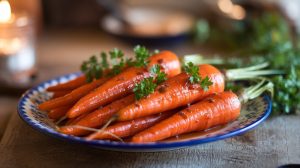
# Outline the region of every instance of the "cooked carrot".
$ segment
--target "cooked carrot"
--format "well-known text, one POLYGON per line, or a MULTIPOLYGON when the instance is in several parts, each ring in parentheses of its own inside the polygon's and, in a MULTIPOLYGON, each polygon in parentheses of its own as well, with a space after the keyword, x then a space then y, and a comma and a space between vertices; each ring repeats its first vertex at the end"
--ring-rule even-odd
MULTIPOLYGON (((112 103, 107 105, 100 109, 94 111, 88 114, 87 115, 76 122, 72 122, 73 125, 77 125, 86 127, 95 128, 102 126, 105 123, 118 111, 121 109, 134 102, 134 95, 130 95, 123 98, 113 102, 112 103)), ((89 131, 74 127, 71 125, 69 126, 61 127, 60 130, 63 133, 73 135, 83 135, 87 133, 89 133, 89 131)))
POLYGON ((54 86, 51 86, 46 89, 48 91, 54 91, 71 90, 76 89, 76 88, 81 86, 85 84, 86 84, 86 77, 83 75, 80 76, 72 80, 68 81, 64 83, 58 84, 54 86))
POLYGON ((210 128, 214 126, 225 124, 238 118, 241 108, 241 104, 237 95, 232 92, 222 92, 224 93, 214 94, 209 96, 205 99, 179 112, 148 129, 139 133, 132 138, 132 142, 138 143, 153 142, 171 137, 177 135, 194 131, 198 131, 203 130, 210 128))
POLYGON ((52 99, 56 98, 61 97, 71 92, 73 90, 64 90, 60 91, 53 91, 53 94, 52 99))
POLYGON ((65 126, 68 125, 74 125, 75 124, 83 118, 89 114, 90 113, 86 113, 84 114, 83 114, 75 118, 67 119, 67 123, 66 121, 65 126))
POLYGON ((84 85, 76 89, 75 89, 66 95, 62 97, 59 97, 42 103, 37 107, 42 110, 49 110, 64 106, 70 105, 75 103, 77 101, 82 97, 89 93, 102 84, 106 81, 107 81, 107 78, 102 78, 89 83, 84 85))
POLYGON ((54 119, 55 120, 59 119, 65 115, 67 111, 72 107, 70 106, 64 106, 62 107, 56 108, 51 110, 48 112, 48 116, 50 119, 54 119))
POLYGON ((184 72, 166 81, 157 87, 154 93, 151 94, 147 97, 136 102, 120 110, 117 114, 117 120, 122 121, 130 120, 141 117, 151 115, 157 113, 163 112, 169 110, 192 103, 205 97, 213 93, 218 93, 224 91, 224 79, 222 73, 216 68, 210 65, 199 65, 199 75, 204 78, 204 77, 208 76, 213 83, 206 92, 201 88, 199 84, 190 84, 188 81, 189 76, 184 72))
POLYGON ((110 126, 103 130, 105 132, 96 132, 92 134, 87 137, 88 140, 99 139, 106 139, 115 140, 117 139, 113 136, 110 135, 114 135, 120 138, 128 137, 134 135, 139 132, 144 130, 165 119, 169 117, 173 114, 174 114, 174 111, 168 111, 170 112, 166 112, 145 117, 136 119, 130 121, 126 121, 115 123, 116 124, 110 126))
MULTIPOLYGON (((150 73, 144 68, 130 67, 114 77, 99 87, 93 92, 87 95, 82 98, 68 111, 67 116, 69 118, 73 118, 78 116, 84 113, 89 112, 95 109, 100 106, 104 105, 117 99, 125 95, 132 93, 135 83, 139 82, 145 78, 150 76, 150 73)), ((159 64, 164 72, 170 77, 171 77, 180 73, 180 65, 179 60, 176 55, 169 51, 165 51, 150 57, 149 69, 155 64, 159 64)))

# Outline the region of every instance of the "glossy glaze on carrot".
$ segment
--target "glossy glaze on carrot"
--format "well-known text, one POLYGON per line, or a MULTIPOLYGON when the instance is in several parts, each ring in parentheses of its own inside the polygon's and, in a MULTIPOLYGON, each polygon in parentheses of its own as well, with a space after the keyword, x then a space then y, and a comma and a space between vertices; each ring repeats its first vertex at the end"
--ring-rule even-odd
POLYGON ((219 125, 225 124, 238 118, 241 108, 241 104, 237 95, 232 92, 228 91, 229 92, 223 92, 218 94, 214 94, 209 96, 203 100, 179 112, 148 129, 137 134, 132 138, 132 142, 138 143, 153 142, 165 139, 174 136, 194 131, 203 130, 219 125))
POLYGON ((64 106, 62 107, 58 107, 60 108, 53 109, 48 112, 48 116, 50 119, 54 119, 55 120, 59 119, 64 116, 71 107, 72 106, 64 106))
POLYGON ((86 116, 80 118, 80 120, 73 122, 69 126, 61 127, 60 130, 63 133, 71 135, 83 135, 87 133, 89 133, 89 131, 74 127, 71 126, 73 125, 77 125, 86 127, 95 128, 102 126, 106 122, 118 111, 128 105, 134 102, 134 95, 130 95, 115 101, 105 106, 86 115, 82 114, 86 116))
POLYGON ((64 106, 72 105, 73 104, 81 98, 93 90, 107 81, 107 78, 102 78, 81 86, 80 87, 73 90, 69 93, 64 96, 49 100, 38 105, 39 109, 44 110, 49 110, 64 106))
POLYGON ((135 84, 146 78, 150 76, 150 74, 148 71, 154 64, 158 64, 162 67, 162 71, 163 71, 170 77, 171 77, 180 73, 181 69, 179 60, 176 55, 168 51, 164 51, 150 57, 149 60, 149 64, 147 68, 143 68, 133 67, 128 68, 105 83, 99 87, 93 92, 87 95, 82 98, 68 111, 67 116, 69 118, 73 118, 78 116, 84 113, 89 112, 97 108, 113 101, 119 98, 128 94, 132 93, 134 88, 135 84))
POLYGON ((46 90, 49 91, 57 91, 72 90, 77 88, 85 84, 86 84, 86 77, 83 75, 80 76, 72 80, 68 81, 64 83, 56 84, 58 85, 48 87, 46 90))
POLYGON ((140 100, 124 108, 117 113, 117 120, 120 121, 132 120, 133 119, 158 113, 177 108, 178 107, 186 105, 202 99, 210 94, 215 93, 223 92, 225 83, 224 78, 221 72, 216 68, 210 65, 199 65, 199 75, 204 78, 204 77, 208 76, 213 83, 206 92, 197 84, 190 84, 188 81, 189 76, 184 72, 168 80, 160 85, 156 88, 155 92, 140 100))
POLYGON ((53 99, 64 96, 72 91, 73 90, 62 90, 60 91, 55 91, 54 90, 53 95, 51 99, 53 99))
POLYGON ((169 117, 173 114, 174 114, 174 111, 168 111, 170 112, 166 112, 149 116, 144 117, 136 119, 129 121, 125 121, 116 123, 110 126, 103 130, 106 131, 104 132, 96 132, 88 136, 87 139, 91 140, 96 139, 105 139, 116 140, 116 138, 106 133, 105 132, 107 132, 111 133, 120 138, 128 137, 134 135, 139 132, 144 130, 165 119, 169 117))

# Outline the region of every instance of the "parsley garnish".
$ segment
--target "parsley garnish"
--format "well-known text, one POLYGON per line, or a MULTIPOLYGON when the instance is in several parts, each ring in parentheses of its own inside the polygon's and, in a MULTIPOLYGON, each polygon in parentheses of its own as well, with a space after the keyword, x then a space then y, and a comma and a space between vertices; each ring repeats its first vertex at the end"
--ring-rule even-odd
POLYGON ((158 84, 154 83, 154 78, 152 77, 147 78, 143 79, 140 83, 136 84, 133 90, 135 95, 135 98, 138 100, 154 92, 157 85, 158 84))
POLYGON ((93 57, 90 57, 88 61, 84 61, 82 65, 81 66, 81 71, 85 74, 87 81, 87 82, 91 82, 94 78, 98 79, 102 76, 103 72, 103 70, 100 63, 99 64, 97 57, 95 56, 91 56, 93 57))
POLYGON ((159 84, 163 83, 167 78, 167 77, 166 73, 162 72, 159 65, 157 64, 155 64, 152 68, 151 66, 150 72, 154 75, 156 76, 156 83, 159 84))
POLYGON ((207 75, 203 80, 199 74, 199 67, 194 65, 192 62, 188 62, 187 65, 184 66, 184 71, 191 76, 189 76, 189 82, 193 84, 200 84, 201 88, 205 91, 207 91, 210 85, 211 86, 213 83, 208 77, 207 75))
POLYGON ((120 73, 121 73, 121 72, 125 65, 125 62, 123 56, 124 58, 124 53, 120 50, 116 48, 115 48, 109 52, 109 53, 114 65, 113 66, 109 74, 109 76, 114 76, 120 73))
POLYGON ((192 62, 188 62, 187 65, 184 66, 184 71, 191 76, 189 78, 190 83, 194 84, 195 83, 200 83, 201 81, 201 77, 199 75, 198 70, 199 72, 199 67, 194 65, 192 62))
MULTIPOLYGON (((94 55, 90 57, 88 61, 84 61, 82 65, 81 66, 81 70, 85 75, 87 79, 87 82, 92 82, 94 78, 95 79, 98 79, 103 76, 103 73, 105 70, 110 68, 107 58, 107 56, 108 54, 104 52, 101 52, 100 56, 100 60, 98 60, 98 57, 94 55)), ((109 74, 107 75, 112 76, 113 76, 120 73, 125 65, 125 62, 123 57, 124 55, 124 53, 120 50, 116 48, 112 49, 114 50, 109 51, 109 55, 112 61, 113 65, 109 74)))
POLYGON ((146 49, 146 47, 138 45, 134 48, 134 54, 135 52, 136 59, 133 64, 134 66, 139 67, 147 66, 147 65, 149 62, 148 57, 149 59, 150 53, 148 49, 146 49))
POLYGON ((202 78, 202 81, 200 83, 201 88, 205 91, 207 91, 209 89, 209 85, 210 87, 213 83, 208 77, 207 75, 203 80, 202 78))
POLYGON ((155 65, 151 67, 150 72, 152 77, 147 78, 143 79, 140 83, 136 84, 133 90, 135 95, 135 98, 138 100, 149 95, 150 94, 154 92, 156 87, 167 79, 167 75, 163 72, 161 70, 159 65, 157 64, 155 64, 155 65))
POLYGON ((102 63, 102 67, 106 69, 109 68, 109 64, 107 60, 107 54, 104 52, 101 53, 102 63))
MULTIPOLYGON (((110 68, 110 66, 108 62, 108 56, 109 54, 112 65, 110 72, 106 75, 110 76, 114 76, 120 73, 121 73, 122 69, 127 65, 128 66, 145 67, 148 65, 149 61, 149 56, 151 55, 149 51, 146 47, 138 45, 134 48, 135 58, 136 59, 124 59, 124 53, 119 49, 115 48, 108 52, 108 54, 104 52, 101 52, 100 57, 100 61, 95 55, 91 57, 90 57, 88 61, 84 61, 82 65, 81 66, 81 70, 85 75, 87 79, 87 82, 91 82, 94 79, 98 79, 103 76, 103 72, 108 69, 110 68)), ((165 78, 165 77, 163 73, 157 73, 156 76, 158 83, 164 82, 165 78)), ((158 72, 160 72, 160 68, 158 66, 158 72)))

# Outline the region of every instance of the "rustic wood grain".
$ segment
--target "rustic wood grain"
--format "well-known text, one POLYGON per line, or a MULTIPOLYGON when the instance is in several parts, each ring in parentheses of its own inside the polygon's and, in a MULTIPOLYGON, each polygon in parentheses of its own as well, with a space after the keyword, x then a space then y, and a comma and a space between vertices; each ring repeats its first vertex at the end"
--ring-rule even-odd
POLYGON ((17 105, 17 98, 9 97, 5 97, 1 96, 0 99, 0 141, 4 132, 9 119, 11 115, 12 114, 14 113, 17 105))
POLYGON ((260 126, 249 132, 243 135, 217 142, 196 146, 189 148, 165 152, 149 153, 135 153, 115 152, 107 151, 55 139, 42 134, 34 130, 25 124, 15 113, 11 119, 10 123, 1 142, 0 148, 1 154, 0 161, 0 165, 6 165, 3 167, 93 167, 95 166, 104 167, 177 167, 261 167, 269 168, 289 163, 300 163, 300 133, 299 129, 300 125, 300 116, 285 116, 273 118, 268 120, 260 126))

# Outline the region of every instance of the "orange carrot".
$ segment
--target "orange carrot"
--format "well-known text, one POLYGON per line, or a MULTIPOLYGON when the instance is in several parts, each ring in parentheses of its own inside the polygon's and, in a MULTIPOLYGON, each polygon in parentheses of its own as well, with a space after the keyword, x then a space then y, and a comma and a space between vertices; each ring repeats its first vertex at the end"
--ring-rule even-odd
POLYGON ((209 96, 205 99, 179 112, 148 129, 137 134, 132 138, 132 142, 138 143, 153 142, 171 137, 177 135, 194 131, 204 130, 210 128, 214 126, 225 124, 238 118, 241 108, 241 104, 237 95, 232 92, 222 92, 224 93, 214 94, 209 96))
POLYGON ((73 90, 64 90, 60 91, 53 91, 53 94, 52 99, 56 98, 61 97, 71 92, 73 90))
MULTIPOLYGON (((113 102, 111 104, 107 105, 100 109, 94 111, 88 114, 77 122, 73 122, 73 125, 83 126, 85 127, 96 128, 101 126, 109 120, 116 112, 130 104, 134 102, 134 95, 130 95, 123 98, 113 102)), ((73 135, 83 135, 89 132, 89 131, 74 127, 72 125, 68 126, 60 127, 60 131, 63 133, 73 135)))
POLYGON ((86 84, 86 78, 83 74, 82 76, 80 76, 72 80, 68 81, 64 83, 58 84, 54 86, 51 86, 47 88, 47 91, 54 91, 71 90, 76 89, 76 88, 81 86, 85 84, 86 84))
POLYGON ((75 103, 77 101, 82 97, 84 96, 95 89, 96 88, 101 85, 106 81, 107 81, 107 78, 102 78, 89 83, 84 85, 74 90, 62 97, 59 97, 42 103, 37 107, 42 110, 49 110, 64 106, 70 105, 75 103))
POLYGON ((128 137, 134 135, 139 132, 144 130, 165 119, 169 117, 173 114, 174 114, 174 111, 168 111, 170 112, 166 112, 149 116, 132 120, 130 121, 119 122, 111 126, 110 126, 103 130, 105 132, 96 132, 92 134, 87 137, 88 140, 99 139, 106 139, 115 140, 117 139, 113 136, 110 135, 114 135, 120 138, 128 137))
POLYGON ((117 121, 124 121, 129 120, 162 112, 186 105, 202 99, 207 96, 213 93, 218 93, 224 91, 224 79, 222 73, 216 68, 210 65, 199 65, 199 75, 204 78, 204 77, 208 76, 213 83, 206 92, 201 88, 199 84, 190 84, 188 81, 189 76, 184 72, 166 81, 157 87, 156 90, 145 98, 138 101, 120 110, 117 114, 117 121))
POLYGON ((62 107, 56 108, 51 110, 48 112, 48 116, 50 119, 54 119, 55 120, 59 119, 65 115, 67 111, 72 107, 70 106, 64 106, 62 107))
POLYGON ((89 114, 90 113, 86 113, 84 114, 83 114, 75 118, 67 119, 67 123, 66 121, 65 126, 68 125, 74 125, 75 124, 83 118, 89 114))
MULTIPOLYGON (((87 95, 82 98, 68 111, 67 116, 69 118, 73 118, 78 116, 84 113, 89 112, 95 109, 100 106, 104 105, 117 99, 125 95, 132 93, 134 88, 135 84, 139 82, 145 78, 149 77, 150 75, 146 68, 130 67, 114 77, 99 87, 93 92, 87 95)), ((155 64, 159 64, 164 72, 170 77, 171 77, 180 73, 180 64, 179 60, 176 55, 169 51, 165 51, 158 54, 154 55, 149 58, 150 62, 148 68, 150 68, 155 64)))

